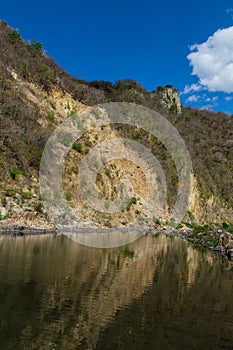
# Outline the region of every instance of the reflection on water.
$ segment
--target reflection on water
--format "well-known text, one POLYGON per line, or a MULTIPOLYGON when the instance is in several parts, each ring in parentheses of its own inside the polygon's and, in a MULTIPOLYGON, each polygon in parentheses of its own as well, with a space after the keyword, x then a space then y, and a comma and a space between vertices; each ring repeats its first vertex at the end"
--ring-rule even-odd
POLYGON ((0 313, 1 317, 0 332, 0 349, 7 349, 156 349, 232 349, 233 317, 232 295, 233 291, 233 272, 225 258, 214 256, 207 252, 199 252, 180 238, 162 236, 146 236, 127 246, 114 249, 98 249, 81 246, 63 236, 40 236, 15 238, 5 237, 0 240, 0 313))

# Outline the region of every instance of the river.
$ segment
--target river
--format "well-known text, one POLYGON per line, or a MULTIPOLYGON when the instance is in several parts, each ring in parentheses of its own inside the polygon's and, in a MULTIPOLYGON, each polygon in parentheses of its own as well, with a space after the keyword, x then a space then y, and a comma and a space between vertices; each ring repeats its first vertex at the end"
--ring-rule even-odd
POLYGON ((227 259, 207 251, 197 250, 181 238, 162 235, 156 236, 145 236, 126 246, 110 249, 99 249, 82 246, 62 235, 53 235, 16 237, 0 236, 0 349, 9 350, 59 349, 63 350, 84 349, 160 349, 164 350, 185 349, 233 349, 233 267, 227 259))

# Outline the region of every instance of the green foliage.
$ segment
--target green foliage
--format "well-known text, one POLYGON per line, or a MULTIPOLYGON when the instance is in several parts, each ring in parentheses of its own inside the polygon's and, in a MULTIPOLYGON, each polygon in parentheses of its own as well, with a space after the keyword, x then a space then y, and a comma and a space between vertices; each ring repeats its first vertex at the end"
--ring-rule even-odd
POLYGON ((176 227, 177 230, 183 228, 183 227, 182 223, 179 223, 176 227))
POLYGON ((8 197, 15 197, 16 193, 16 190, 12 189, 6 189, 5 192, 5 196, 8 197))
POLYGON ((10 39, 11 43, 15 43, 21 39, 20 35, 19 34, 16 30, 13 30, 10 34, 10 39))
POLYGON ((29 192, 22 192, 22 198, 24 199, 28 199, 32 198, 33 195, 32 192, 28 191, 29 192))
POLYGON ((106 169, 105 167, 105 174, 109 177, 110 177, 111 171, 111 169, 107 167, 106 169))
POLYGON ((222 224, 222 228, 225 229, 229 228, 230 225, 228 223, 224 222, 222 224))
POLYGON ((13 180, 17 180, 17 179, 19 175, 24 175, 26 174, 15 167, 13 169, 12 167, 9 171, 10 174, 13 180))
POLYGON ((170 107, 170 109, 169 110, 173 112, 173 111, 176 112, 177 112, 177 105, 173 103, 170 107))
POLYGON ((85 146, 90 147, 92 146, 92 142, 88 139, 86 140, 85 141, 85 146))
POLYGON ((72 199, 72 196, 70 192, 66 191, 65 193, 64 191, 65 198, 68 202, 69 201, 72 199))
POLYGON ((6 214, 2 216, 0 214, 0 221, 2 221, 8 218, 8 214, 6 214))
POLYGON ((155 224, 161 226, 161 220, 158 218, 154 217, 153 220, 155 224))
POLYGON ((205 224, 204 226, 196 225, 198 224, 193 223, 192 227, 194 235, 196 233, 197 233, 205 232, 206 234, 209 230, 209 225, 205 224))
POLYGON ((233 225, 231 224, 229 224, 225 222, 222 223, 222 228, 226 230, 230 233, 233 234, 233 225))
POLYGON ((35 51, 39 52, 42 51, 42 47, 43 48, 41 43, 38 41, 34 39, 32 39, 27 46, 29 50, 35 51))
POLYGON ((54 124, 55 122, 55 120, 54 113, 49 112, 46 116, 46 118, 49 122, 54 124))
POLYGON ((72 147, 74 150, 82 154, 83 154, 83 149, 82 144, 78 142, 74 142, 73 146, 72 147))
POLYGON ((194 111, 190 111, 190 117, 195 118, 197 118, 197 116, 195 112, 194 111))
POLYGON ((193 228, 193 224, 187 222, 183 222, 183 224, 184 224, 189 228, 193 228))
POLYGON ((187 214, 190 220, 193 221, 194 220, 194 216, 193 213, 192 213, 189 211, 187 211, 187 214))
POLYGON ((156 92, 160 92, 158 93, 163 92, 165 91, 165 87, 163 86, 158 86, 156 90, 158 91, 156 92))
POLYGON ((43 76, 51 74, 51 71, 47 65, 43 64, 42 65, 38 67, 37 72, 38 75, 45 75, 43 76))
POLYGON ((126 210, 129 211, 132 205, 137 203, 137 198, 135 197, 131 197, 126 207, 126 210))

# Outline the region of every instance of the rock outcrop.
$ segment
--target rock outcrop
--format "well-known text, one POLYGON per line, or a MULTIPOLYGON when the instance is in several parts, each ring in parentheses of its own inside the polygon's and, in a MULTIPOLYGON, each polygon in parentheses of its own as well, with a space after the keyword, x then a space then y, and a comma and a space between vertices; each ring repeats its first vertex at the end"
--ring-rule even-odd
POLYGON ((179 97, 179 93, 177 89, 169 85, 168 85, 164 87, 158 87, 157 91, 161 94, 161 104, 165 106, 168 110, 173 111, 179 114, 182 112, 181 106, 181 102, 179 97))

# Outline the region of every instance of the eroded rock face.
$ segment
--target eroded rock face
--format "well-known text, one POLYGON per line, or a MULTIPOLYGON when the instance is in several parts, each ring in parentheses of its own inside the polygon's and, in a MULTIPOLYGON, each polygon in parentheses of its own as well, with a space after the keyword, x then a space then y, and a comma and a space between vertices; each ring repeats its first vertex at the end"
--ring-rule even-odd
POLYGON ((162 99, 161 103, 165 105, 169 110, 173 110, 177 112, 178 114, 181 113, 181 104, 178 91, 174 88, 170 87, 165 87, 162 91, 162 99))

